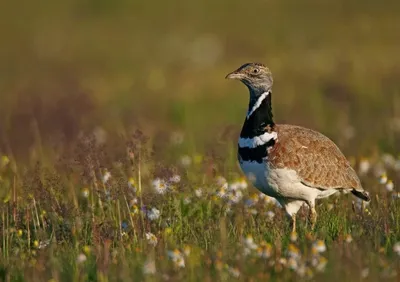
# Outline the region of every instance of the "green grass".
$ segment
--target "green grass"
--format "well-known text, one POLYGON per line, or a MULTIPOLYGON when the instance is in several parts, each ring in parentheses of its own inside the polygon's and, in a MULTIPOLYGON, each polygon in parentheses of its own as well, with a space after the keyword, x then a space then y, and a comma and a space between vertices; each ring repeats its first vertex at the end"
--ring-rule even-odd
MULTIPOLYGON (((346 281, 363 279, 372 280, 397 277, 399 259, 393 247, 400 239, 399 222, 400 214, 397 191, 389 192, 371 172, 362 179, 373 196, 372 203, 363 209, 350 195, 334 196, 318 203, 319 216, 315 231, 311 231, 306 218, 308 211, 304 208, 298 216, 297 238, 292 238, 289 223, 281 209, 270 198, 262 198, 254 188, 245 186, 231 158, 218 159, 201 155, 186 156, 192 163, 183 165, 180 161, 186 141, 155 153, 149 150, 150 145, 143 143, 143 136, 128 140, 120 149, 128 154, 111 154, 104 145, 97 145, 86 138, 75 149, 71 156, 60 158, 55 167, 39 163, 31 167, 19 166, 14 160, 4 157, 0 172, 2 191, 6 191, 2 201, 1 264, 3 280, 40 281, 52 279, 56 281, 98 281, 135 280, 157 281, 166 279, 192 281, 215 280, 250 280, 269 279, 275 281, 302 279, 333 280, 339 275, 346 281), (156 178, 164 179, 167 186, 164 194, 157 193, 152 182, 156 178), (154 154, 165 154, 173 163, 156 162, 154 154), (225 171, 227 179, 215 176, 215 171, 225 171), (320 252, 314 245, 322 244, 320 252), (153 208, 159 210, 159 215, 155 214, 153 208), (179 181, 171 181, 174 175, 179 181), (233 192, 239 184, 239 192, 233 192), (224 187, 226 180, 230 188, 224 187)), ((389 175, 396 175, 393 166, 386 166, 389 175)), ((379 167, 380 159, 370 163, 374 167, 379 167)))

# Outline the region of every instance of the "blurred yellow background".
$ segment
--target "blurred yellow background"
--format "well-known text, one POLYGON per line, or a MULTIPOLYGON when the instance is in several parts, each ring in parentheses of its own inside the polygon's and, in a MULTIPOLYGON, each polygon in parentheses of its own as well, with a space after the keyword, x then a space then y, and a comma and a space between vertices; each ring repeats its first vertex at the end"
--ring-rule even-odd
POLYGON ((336 141, 347 154, 371 154, 375 149, 398 153, 400 138, 400 1, 311 1, 280 0, 222 1, 211 0, 197 1, 172 0, 168 1, 89 0, 71 1, 3 1, 0 10, 0 150, 13 151, 14 155, 25 155, 39 140, 43 144, 58 142, 73 142, 81 131, 101 127, 116 137, 134 128, 140 128, 151 136, 172 130, 180 130, 187 134, 196 150, 201 150, 204 145, 228 136, 228 140, 233 140, 240 129, 247 106, 247 91, 244 86, 224 80, 225 75, 245 62, 258 61, 270 67, 275 78, 273 104, 276 122, 302 125, 321 131, 336 141))

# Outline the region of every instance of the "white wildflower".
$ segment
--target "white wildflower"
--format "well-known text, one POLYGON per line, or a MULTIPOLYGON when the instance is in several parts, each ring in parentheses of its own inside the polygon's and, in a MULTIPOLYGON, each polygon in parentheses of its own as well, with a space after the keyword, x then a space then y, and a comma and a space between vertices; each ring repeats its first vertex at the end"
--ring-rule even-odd
POLYGON ((253 208, 249 208, 248 211, 249 213, 253 215, 257 215, 258 213, 257 209, 253 208))
POLYGON ((180 268, 184 268, 185 266, 185 262, 183 254, 177 249, 173 250, 175 251, 168 251, 168 257, 174 262, 175 266, 176 266, 180 268))
POLYGON ((182 166, 187 167, 191 165, 192 161, 190 157, 191 156, 185 155, 181 157, 180 162, 182 166))
POLYGON ((386 184, 388 180, 386 173, 384 173, 380 176, 379 180, 380 184, 386 184))
POLYGON ((257 202, 261 199, 260 198, 258 193, 254 193, 250 195, 250 199, 255 203, 253 204, 259 203, 257 202))
POLYGON ((82 196, 85 198, 88 198, 89 196, 89 188, 85 187, 84 189, 83 187, 81 194, 82 192, 82 196))
POLYGON ((199 188, 195 190, 195 194, 198 198, 202 197, 203 193, 203 192, 201 188, 199 188))
POLYGON ((312 246, 312 251, 314 254, 321 253, 325 252, 326 250, 326 246, 324 241, 322 240, 318 240, 314 242, 312 246))
POLYGON ((217 191, 217 196, 221 198, 226 198, 228 196, 226 188, 222 187, 217 191))
POLYGON ((180 175, 176 174, 174 175, 168 180, 172 183, 178 183, 182 180, 181 179, 180 175))
POLYGON ((226 190, 228 187, 228 183, 226 179, 222 176, 218 176, 216 179, 217 185, 221 187, 224 187, 226 190))
POLYGON ((230 267, 229 266, 228 271, 233 277, 238 278, 240 276, 240 272, 238 268, 230 267))
POLYGON ((275 213, 272 211, 268 211, 266 212, 266 216, 267 216, 269 220, 271 220, 275 217, 275 213))
POLYGON ((277 205, 277 206, 281 207, 281 206, 278 201, 274 198, 266 195, 262 193, 259 193, 259 199, 264 201, 264 203, 268 205, 269 204, 277 205))
POLYGON ((272 248, 271 244, 265 242, 261 242, 258 248, 257 249, 257 255, 262 258, 269 258, 271 256, 272 252, 272 248))
POLYGON ((231 202, 236 204, 239 203, 243 196, 242 192, 239 190, 235 191, 231 191, 233 192, 231 194, 230 192, 229 199, 231 202))
POLYGON ((394 188, 394 184, 392 180, 388 180, 385 186, 387 191, 390 192, 392 192, 394 188))
POLYGON ((105 170, 105 172, 103 176, 102 180, 104 184, 108 182, 111 177, 111 173, 107 170, 105 170))
POLYGON ((248 249, 253 250, 257 249, 258 246, 257 245, 254 241, 253 237, 251 235, 247 235, 244 239, 244 243, 245 247, 250 248, 248 249))
POLYGON ((281 265, 286 266, 287 264, 287 259, 282 257, 278 260, 281 265))
POLYGON ((288 248, 287 253, 289 257, 295 259, 299 259, 301 256, 300 250, 293 244, 289 244, 288 248))
POLYGON ((400 241, 396 243, 395 243, 393 247, 393 251, 399 256, 400 256, 400 241))
POLYGON ((152 209, 147 212, 147 217, 152 221, 157 220, 160 216, 160 212, 157 208, 153 207, 152 209))
POLYGON ((168 190, 169 186, 167 182, 164 180, 159 178, 155 178, 157 179, 153 180, 152 185, 155 191, 159 194, 165 194, 168 190))
POLYGON ((40 241, 39 244, 38 249, 43 249, 47 247, 50 243, 50 239, 45 239, 47 240, 40 241))
POLYGON ((86 255, 82 253, 80 253, 77 257, 77 261, 78 263, 82 263, 86 261, 87 259, 86 255))
POLYGON ((349 234, 348 233, 345 237, 345 242, 347 243, 351 243, 353 240, 352 236, 349 234))
POLYGON ((297 259, 293 258, 295 257, 290 257, 288 260, 287 264, 289 268, 293 270, 297 270, 298 266, 298 262, 297 259))
POLYGON ((130 177, 128 180, 128 187, 134 191, 132 192, 136 192, 137 188, 136 190, 136 186, 134 178, 130 177))
POLYGON ((157 237, 152 233, 151 232, 147 232, 145 235, 148 243, 153 246, 155 247, 157 245, 158 241, 157 237))
POLYGON ((359 166, 359 173, 362 175, 364 175, 368 173, 371 167, 371 165, 370 161, 366 158, 362 158, 360 161, 359 166))
POLYGON ((185 261, 183 257, 179 258, 175 261, 175 263, 177 267, 184 268, 185 266, 185 261))
MULTIPOLYGON (((230 189, 228 190, 235 191, 240 190, 244 190, 246 189, 248 185, 246 181, 242 178, 237 180, 236 181, 231 183, 228 188, 230 189)), ((222 183, 220 184, 224 184, 222 179, 222 183)))
POLYGON ((327 263, 327 259, 325 257, 317 255, 313 257, 311 262, 312 266, 314 266, 317 271, 322 272, 324 271, 327 263))
POLYGON ((228 185, 228 190, 231 191, 235 191, 239 190, 239 184, 236 182, 234 182, 228 185))
POLYGON ((356 199, 355 205, 358 210, 365 210, 363 211, 367 210, 367 206, 371 203, 370 202, 366 202, 361 199, 357 198, 356 199))
POLYGON ((247 189, 248 188, 248 184, 244 178, 242 178, 238 181, 239 185, 239 188, 243 190, 247 189))

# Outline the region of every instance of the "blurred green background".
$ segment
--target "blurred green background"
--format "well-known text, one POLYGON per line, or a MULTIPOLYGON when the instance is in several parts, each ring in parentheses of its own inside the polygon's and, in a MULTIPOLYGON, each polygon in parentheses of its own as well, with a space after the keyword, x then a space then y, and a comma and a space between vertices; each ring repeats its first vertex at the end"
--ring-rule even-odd
POLYGON ((327 1, 264 0, 236 1, 203 0, 137 1, 118 0, 40 1, 2 1, 0 6, 0 149, 19 157, 27 156, 37 144, 64 146, 74 142, 81 131, 102 128, 116 138, 134 128, 140 128, 150 136, 178 130, 188 135, 195 150, 200 151, 217 140, 235 140, 247 108, 247 91, 244 86, 225 80, 225 75, 245 62, 259 61, 270 67, 275 78, 273 105, 276 122, 303 125, 320 131, 337 141, 346 154, 367 155, 377 150, 397 153, 400 140, 400 1, 349 1, 345 0, 327 1))

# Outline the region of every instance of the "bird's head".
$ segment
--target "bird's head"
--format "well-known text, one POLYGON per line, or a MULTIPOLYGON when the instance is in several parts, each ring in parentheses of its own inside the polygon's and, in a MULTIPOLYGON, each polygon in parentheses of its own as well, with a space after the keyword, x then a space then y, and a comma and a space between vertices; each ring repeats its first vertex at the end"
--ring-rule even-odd
POLYGON ((225 77, 228 79, 234 79, 239 80, 247 86, 252 93, 260 94, 271 90, 273 84, 273 80, 272 75, 270 71, 267 67, 260 63, 248 63, 243 65, 236 70, 230 73, 225 77))

